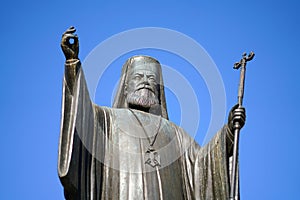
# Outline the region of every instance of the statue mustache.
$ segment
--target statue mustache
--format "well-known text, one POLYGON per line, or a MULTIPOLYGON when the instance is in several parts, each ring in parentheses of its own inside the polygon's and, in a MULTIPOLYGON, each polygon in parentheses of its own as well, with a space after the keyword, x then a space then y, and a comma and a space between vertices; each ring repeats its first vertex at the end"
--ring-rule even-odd
POLYGON ((137 91, 143 89, 147 89, 154 93, 155 93, 155 91, 153 87, 149 85, 145 84, 139 84, 136 89, 135 91, 137 91))

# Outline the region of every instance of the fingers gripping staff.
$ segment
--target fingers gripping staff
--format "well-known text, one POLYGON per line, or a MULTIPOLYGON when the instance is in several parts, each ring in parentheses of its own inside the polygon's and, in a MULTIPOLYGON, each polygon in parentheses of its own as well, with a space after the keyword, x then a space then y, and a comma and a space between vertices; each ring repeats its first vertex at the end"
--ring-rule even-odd
POLYGON ((235 113, 233 116, 233 120, 234 140, 233 154, 232 165, 231 181, 230 194, 230 200, 236 200, 238 196, 238 190, 236 189, 237 179, 237 162, 238 154, 239 134, 240 130, 243 125, 244 125, 245 121, 241 117, 240 118, 238 113, 242 113, 244 108, 242 107, 244 91, 245 75, 247 62, 252 60, 254 56, 254 52, 249 52, 251 53, 247 56, 246 52, 243 54, 243 58, 238 62, 235 63, 233 68, 236 69, 240 69, 241 67, 240 76, 240 80, 238 92, 238 102, 236 110, 235 108, 235 113))

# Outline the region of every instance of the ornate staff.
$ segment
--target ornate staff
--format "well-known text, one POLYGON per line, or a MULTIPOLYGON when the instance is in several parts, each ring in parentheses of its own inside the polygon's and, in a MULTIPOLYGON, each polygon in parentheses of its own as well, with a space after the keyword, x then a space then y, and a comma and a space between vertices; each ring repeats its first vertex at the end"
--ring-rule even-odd
MULTIPOLYGON (((232 168, 231 180, 230 195, 230 200, 232 200, 236 199, 238 191, 236 189, 236 185, 237 179, 236 181, 237 169, 238 148, 239 140, 239 135, 241 127, 239 120, 235 120, 233 128, 234 128, 234 145, 233 149, 232 168)), ((238 92, 238 102, 239 108, 242 107, 244 91, 245 75, 247 62, 253 59, 254 55, 255 55, 254 52, 250 52, 250 53, 247 57, 247 55, 248 54, 244 53, 242 58, 240 61, 235 63, 233 69, 237 69, 241 68, 240 75, 240 80, 238 92)))

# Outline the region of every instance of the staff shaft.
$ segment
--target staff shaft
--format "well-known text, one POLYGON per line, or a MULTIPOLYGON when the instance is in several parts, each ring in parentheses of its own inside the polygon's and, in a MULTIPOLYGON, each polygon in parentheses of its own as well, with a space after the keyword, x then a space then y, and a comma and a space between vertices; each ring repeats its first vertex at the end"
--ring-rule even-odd
POLYGON ((247 65, 245 64, 246 65, 241 67, 240 76, 240 80, 238 92, 238 103, 240 107, 241 107, 243 103, 244 91, 245 78, 246 68, 245 66, 247 65))
MULTIPOLYGON (((241 128, 236 128, 234 131, 234 143, 233 150, 232 167, 231 181, 230 194, 230 200, 237 200, 238 196, 238 191, 236 186, 237 184, 237 165, 238 155, 239 141, 239 137, 240 129, 241 128)), ((238 122, 233 126, 238 127, 238 126, 240 127, 240 125, 238 122)))
MULTIPOLYGON (((234 144, 233 148, 232 165, 231 181, 230 194, 230 200, 237 200, 238 196, 237 180, 237 176, 238 170, 237 171, 238 165, 238 159, 239 141, 239 137, 241 126, 239 121, 235 121, 233 126, 234 130, 234 144)), ((245 81, 246 65, 247 61, 248 61, 252 60, 255 54, 251 51, 247 58, 245 53, 244 52, 243 57, 239 62, 235 63, 234 68, 234 69, 238 69, 241 68, 240 75, 240 81, 238 91, 238 103, 239 107, 242 107, 244 94, 244 87, 245 81)))

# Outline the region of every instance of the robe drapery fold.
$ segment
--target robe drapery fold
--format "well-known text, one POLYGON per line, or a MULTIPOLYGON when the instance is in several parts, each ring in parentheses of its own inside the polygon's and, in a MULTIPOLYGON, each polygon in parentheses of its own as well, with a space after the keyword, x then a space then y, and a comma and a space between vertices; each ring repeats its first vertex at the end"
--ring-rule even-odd
MULTIPOLYGON (((70 88, 65 77, 64 81, 62 107, 61 129, 59 146, 58 173, 63 186, 66 199, 80 199, 84 200, 109 199, 196 199, 204 200, 219 199, 229 199, 229 166, 228 161, 232 145, 232 135, 226 125, 222 128, 207 145, 201 147, 181 128, 164 118, 161 119, 161 123, 157 131, 157 135, 154 146, 160 157, 160 166, 153 167, 145 163, 145 153, 149 145, 149 141, 144 132, 137 124, 135 116, 129 109, 110 108, 97 106, 91 102, 83 72, 80 68, 74 81, 74 87, 70 88)), ((140 111, 133 111, 145 125, 149 121, 157 123, 161 117, 140 111)), ((150 133, 153 128, 145 126, 146 131, 150 133)))

